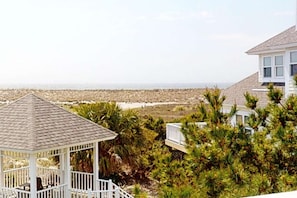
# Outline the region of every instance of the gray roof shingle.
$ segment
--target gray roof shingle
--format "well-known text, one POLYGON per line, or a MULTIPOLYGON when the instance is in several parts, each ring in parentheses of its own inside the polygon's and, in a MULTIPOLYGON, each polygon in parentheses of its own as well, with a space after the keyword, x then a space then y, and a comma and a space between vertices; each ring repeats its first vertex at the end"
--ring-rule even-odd
MULTIPOLYGON (((226 96, 226 100, 224 101, 224 105, 232 105, 236 104, 236 105, 244 107, 246 102, 244 95, 247 91, 248 92, 252 95, 257 97, 259 100, 257 104, 259 105, 257 106, 263 107, 268 104, 268 99, 267 92, 268 94, 267 88, 267 84, 264 84, 258 81, 258 72, 257 72, 244 79, 237 83, 222 91, 222 94, 226 96)), ((284 86, 282 85, 275 85, 275 87, 280 89, 284 92, 284 86)))
POLYGON ((280 51, 285 49, 289 47, 296 47, 297 45, 297 32, 295 26, 293 26, 288 29, 271 38, 264 42, 247 51, 246 53, 249 54, 255 54, 255 55, 271 51, 280 51))
POLYGON ((86 119, 69 112, 59 107, 32 94, 29 94, 8 105, 1 108, 0 111, 0 148, 2 149, 17 150, 29 152, 33 152, 60 147, 65 147, 83 143, 106 140, 113 139, 116 137, 116 133, 86 119))

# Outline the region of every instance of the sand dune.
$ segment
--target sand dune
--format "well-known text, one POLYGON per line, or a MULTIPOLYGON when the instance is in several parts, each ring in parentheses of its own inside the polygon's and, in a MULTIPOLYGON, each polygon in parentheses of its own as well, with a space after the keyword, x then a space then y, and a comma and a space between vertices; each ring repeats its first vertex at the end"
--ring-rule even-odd
POLYGON ((0 102, 5 103, 10 102, 19 98, 29 93, 33 93, 47 100, 57 103, 64 103, 71 102, 69 103, 88 102, 109 101, 131 103, 156 103, 160 102, 189 103, 196 103, 199 99, 204 90, 205 89, 168 89, 146 90, 46 90, 24 89, 2 89, 0 92, 0 102))

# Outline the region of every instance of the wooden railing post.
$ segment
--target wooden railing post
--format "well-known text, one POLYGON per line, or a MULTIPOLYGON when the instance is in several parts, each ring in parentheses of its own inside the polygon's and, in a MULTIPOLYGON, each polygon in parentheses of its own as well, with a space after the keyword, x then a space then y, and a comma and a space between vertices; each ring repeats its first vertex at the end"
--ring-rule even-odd
POLYGON ((110 178, 108 181, 108 198, 112 198, 112 191, 113 193, 112 185, 113 187, 112 181, 110 178))
POLYGON ((115 194, 115 198, 119 198, 120 197, 119 194, 119 187, 116 187, 115 194))
POLYGON ((88 189, 88 198, 91 198, 92 194, 91 196, 91 189, 88 189))

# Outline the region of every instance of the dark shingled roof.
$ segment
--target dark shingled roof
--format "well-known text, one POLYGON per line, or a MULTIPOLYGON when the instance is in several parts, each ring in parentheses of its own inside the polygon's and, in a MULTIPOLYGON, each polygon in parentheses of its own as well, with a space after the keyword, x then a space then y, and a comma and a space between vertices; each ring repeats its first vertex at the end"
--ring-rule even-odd
MULTIPOLYGON (((268 101, 267 90, 267 84, 264 84, 260 82, 258 82, 258 72, 257 72, 237 83, 222 91, 222 94, 226 96, 226 101, 225 99, 224 105, 232 105, 236 104, 239 106, 245 106, 246 101, 244 95, 247 91, 248 92, 252 95, 257 97, 259 100, 257 104, 258 104, 258 106, 262 107, 266 105, 268 101)), ((275 85, 275 87, 280 89, 284 92, 284 85, 279 84, 281 85, 275 85)))
POLYGON ((260 54, 264 52, 274 51, 278 51, 283 50, 289 47, 296 47, 297 45, 297 32, 295 26, 293 26, 288 29, 275 36, 264 42, 251 49, 246 52, 248 54, 260 54))
POLYGON ((17 150, 29 152, 33 152, 50 149, 63 148, 83 143, 87 143, 112 139, 116 137, 116 133, 86 119, 69 112, 32 94, 29 94, 10 104, 1 108, 0 111, 0 148, 2 149, 17 150))

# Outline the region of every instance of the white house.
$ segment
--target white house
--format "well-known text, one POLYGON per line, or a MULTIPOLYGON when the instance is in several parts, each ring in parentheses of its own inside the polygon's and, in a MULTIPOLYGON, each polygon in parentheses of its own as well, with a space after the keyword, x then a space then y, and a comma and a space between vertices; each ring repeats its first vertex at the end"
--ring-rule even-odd
MULTIPOLYGON (((227 113, 230 112, 231 107, 235 104, 237 105, 238 111, 231 121, 232 124, 241 123, 244 125, 250 113, 249 109, 245 107, 245 99, 244 94, 247 92, 257 97, 259 100, 257 104, 260 106, 264 106, 268 103, 267 91, 268 93, 267 86, 269 83, 273 83, 275 87, 281 89, 285 95, 287 97, 297 91, 293 77, 297 72, 297 25, 295 25, 254 47, 246 52, 249 55, 258 55, 258 71, 255 73, 229 87, 221 93, 226 96, 222 111, 227 113)), ((179 130, 180 126, 176 124, 167 126, 167 133, 166 143, 167 145, 179 150, 184 151, 184 139, 183 135, 177 135, 177 131, 179 130), (175 125, 176 129, 173 129, 175 125)))
POLYGON ((288 29, 247 51, 246 53, 250 55, 258 55, 259 64, 259 68, 258 72, 246 78, 223 91, 223 93, 227 98, 224 104, 224 111, 228 112, 232 104, 237 104, 239 110, 236 116, 233 118, 232 123, 240 122, 244 123, 249 113, 249 112, 245 106, 245 102, 244 93, 248 92, 253 95, 257 96, 259 99, 258 105, 263 106, 267 103, 267 85, 272 82, 277 87, 283 90, 286 98, 291 94, 296 93, 297 89, 293 77, 297 72, 297 33, 296 26, 293 26, 288 29))
MULTIPOLYGON (((238 108, 237 114, 232 118, 231 122, 232 124, 241 123, 245 123, 250 113, 249 109, 245 107, 245 99, 244 94, 247 92, 257 97, 259 100, 257 104, 260 106, 264 106, 268 103, 267 91, 268 93, 267 86, 271 82, 276 87, 282 90, 285 96, 285 98, 292 94, 297 93, 297 91, 293 76, 297 74, 297 19, 296 21, 296 25, 291 27, 254 47, 246 52, 249 55, 258 55, 259 64, 258 71, 237 83, 222 91, 222 94, 226 96, 226 99, 223 106, 223 112, 230 112, 231 106, 236 104, 238 108)), ((166 139, 165 144, 181 151, 185 152, 185 139, 180 130, 180 124, 167 124, 166 139)), ((297 191, 288 192, 257 196, 254 197, 272 197, 297 197, 297 191)))

